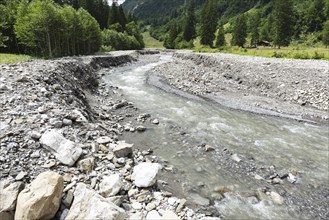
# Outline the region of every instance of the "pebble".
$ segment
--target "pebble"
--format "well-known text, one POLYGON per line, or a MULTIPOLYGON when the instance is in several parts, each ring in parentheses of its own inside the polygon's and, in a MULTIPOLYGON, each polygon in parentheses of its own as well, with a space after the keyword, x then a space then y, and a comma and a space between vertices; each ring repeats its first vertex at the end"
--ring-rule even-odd
POLYGON ((19 181, 23 179, 27 174, 26 172, 22 171, 15 177, 16 182, 17 181, 19 181))
POLYGON ((142 208, 142 204, 138 202, 134 202, 131 204, 133 209, 137 210, 141 210, 142 208))

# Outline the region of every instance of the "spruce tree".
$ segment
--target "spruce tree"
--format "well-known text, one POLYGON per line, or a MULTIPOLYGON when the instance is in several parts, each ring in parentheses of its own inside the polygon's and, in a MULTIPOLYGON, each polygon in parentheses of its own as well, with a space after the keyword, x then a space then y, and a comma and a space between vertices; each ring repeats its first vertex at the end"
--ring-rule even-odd
POLYGON ((208 45, 212 47, 213 46, 213 42, 215 38, 216 24, 217 19, 216 14, 216 5, 214 0, 206 0, 206 1, 203 7, 201 17, 201 23, 200 36, 201 38, 200 43, 203 45, 208 45))
POLYGON ((324 24, 324 26, 322 38, 323 43, 326 47, 326 49, 329 45, 329 20, 327 20, 324 24))
POLYGON ((261 21, 260 13, 257 11, 251 15, 249 19, 249 31, 251 34, 251 45, 255 47, 256 47, 257 43, 258 43, 260 34, 259 33, 259 29, 261 21))
POLYGON ((216 42, 215 43, 216 47, 220 47, 225 46, 225 34, 223 25, 219 25, 218 33, 216 38, 216 42))
POLYGON ((184 26, 183 38, 188 42, 194 38, 196 33, 195 27, 196 21, 194 10, 194 6, 193 5, 192 0, 190 0, 188 5, 187 7, 187 11, 184 26))
POLYGON ((292 0, 275 0, 274 2, 273 17, 274 21, 273 24, 274 44, 280 49, 281 46, 288 46, 291 40, 291 38, 293 34, 293 14, 294 16, 293 8, 293 4, 292 0))
POLYGON ((237 17, 235 22, 233 26, 232 39, 231 43, 234 47, 235 46, 243 47, 246 41, 247 33, 247 28, 246 19, 243 13, 237 17))
POLYGON ((110 8, 109 16, 108 21, 108 26, 118 23, 120 23, 119 20, 119 10, 116 4, 114 2, 110 8))

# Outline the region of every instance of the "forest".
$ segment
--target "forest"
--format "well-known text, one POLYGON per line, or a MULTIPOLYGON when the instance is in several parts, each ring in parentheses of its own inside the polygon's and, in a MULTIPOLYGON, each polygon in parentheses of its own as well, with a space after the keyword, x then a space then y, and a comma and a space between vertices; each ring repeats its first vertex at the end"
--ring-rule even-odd
POLYGON ((202 47, 217 48, 231 47, 234 46, 241 48, 245 47, 254 48, 261 41, 269 42, 273 47, 278 48, 286 46, 297 45, 303 47, 327 47, 329 43, 329 0, 233 0, 229 1, 225 0, 180 0, 176 1, 170 0, 166 1, 154 0, 128 0, 122 5, 126 10, 131 11, 146 25, 150 26, 151 36, 163 42, 166 48, 174 48, 178 49, 187 48, 195 48, 200 43, 202 47), (151 11, 163 11, 163 13, 156 14, 151 11))
POLYGON ((49 58, 67 56, 93 54, 99 51, 105 51, 131 49, 142 49, 144 46, 144 42, 135 19, 132 15, 126 15, 121 6, 114 4, 110 6, 106 0, 34 0, 30 1, 26 0, 0 0, 0 52, 9 53, 26 54, 38 57, 49 58))

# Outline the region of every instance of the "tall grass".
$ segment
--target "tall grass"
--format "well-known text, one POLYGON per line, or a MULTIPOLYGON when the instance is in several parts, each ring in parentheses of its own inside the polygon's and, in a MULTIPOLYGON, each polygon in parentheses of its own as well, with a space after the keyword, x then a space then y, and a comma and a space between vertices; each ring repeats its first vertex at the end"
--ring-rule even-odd
POLYGON ((24 55, 8 54, 0 53, 0 64, 10 64, 19 62, 23 62, 29 60, 31 60, 34 59, 30 56, 24 55))

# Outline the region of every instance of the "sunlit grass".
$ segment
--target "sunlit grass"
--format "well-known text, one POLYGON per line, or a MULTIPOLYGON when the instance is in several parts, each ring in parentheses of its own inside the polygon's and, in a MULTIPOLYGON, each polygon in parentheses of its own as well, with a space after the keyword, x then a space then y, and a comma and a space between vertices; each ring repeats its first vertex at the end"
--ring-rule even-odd
POLYGON ((143 37, 145 44, 145 48, 163 48, 163 43, 159 41, 152 37, 148 31, 147 31, 143 33, 143 37))
POLYGON ((32 60, 33 58, 31 56, 23 55, 10 54, 0 53, 0 64, 10 64, 19 62, 23 62, 28 60, 32 60))

